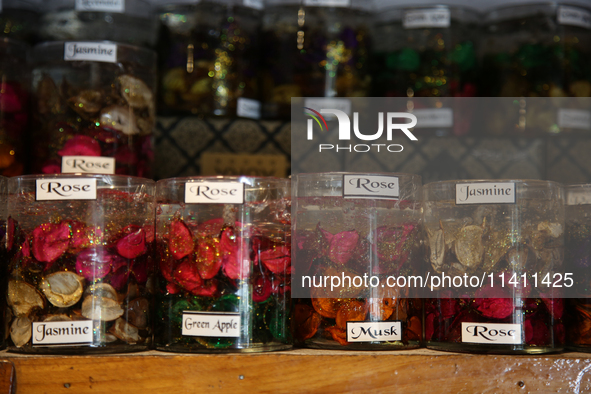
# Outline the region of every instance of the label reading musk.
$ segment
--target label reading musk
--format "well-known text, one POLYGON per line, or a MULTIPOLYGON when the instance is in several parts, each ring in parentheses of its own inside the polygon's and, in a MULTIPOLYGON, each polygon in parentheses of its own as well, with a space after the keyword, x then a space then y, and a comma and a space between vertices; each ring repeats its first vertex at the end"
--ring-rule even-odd
POLYGON ((404 16, 403 25, 405 29, 434 27, 440 27, 445 28, 450 26, 450 11, 447 9, 438 9, 430 9, 407 11, 404 16))
POLYGON ((115 159, 110 157, 79 156, 63 156, 61 170, 62 173, 81 173, 104 174, 115 174, 115 159))
POLYGON ((347 342, 373 342, 396 341, 402 341, 402 326, 400 321, 376 322, 355 322, 346 322, 347 342))
POLYGON ((185 203, 212 204, 244 204, 244 184, 240 182, 187 182, 185 185, 185 203))
POLYGON ((456 205, 467 204, 511 204, 516 202, 515 187, 515 183, 458 183, 456 186, 456 205))
POLYGON ((521 324, 480 323, 470 323, 462 322, 462 342, 465 343, 490 344, 522 344, 522 333, 521 324))
POLYGON ((75 7, 76 11, 89 11, 108 12, 121 13, 125 12, 125 0, 76 0, 75 7))
POLYGON ((111 44, 88 42, 66 42, 64 45, 64 61, 92 61, 112 63, 117 63, 117 45, 111 44))
POLYGON ((569 25, 581 27, 588 29, 591 29, 591 12, 580 8, 568 6, 558 6, 558 12, 557 19, 559 24, 565 25, 569 25))
POLYGON ((349 7, 351 2, 351 0, 304 0, 304 5, 307 6, 314 6, 335 7, 349 7))
POLYGON ((367 176, 362 174, 358 175, 343 175, 343 198, 359 198, 384 199, 397 200, 399 197, 399 179, 395 176, 367 176))
POLYGON ((237 313, 211 312, 201 313, 203 312, 184 311, 182 317, 182 336, 189 336, 218 337, 240 337, 241 328, 240 315, 237 313))
POLYGON ((50 346, 74 344, 91 344, 93 341, 93 333, 92 320, 86 321, 67 321, 45 322, 32 322, 32 342, 33 346, 50 346))
POLYGON ((96 200, 97 196, 97 179, 73 178, 58 178, 54 179, 36 179, 36 201, 61 200, 96 200))
POLYGON ((254 119, 260 119, 261 107, 261 102, 256 100, 243 98, 238 98, 237 103, 237 116, 242 117, 254 119))

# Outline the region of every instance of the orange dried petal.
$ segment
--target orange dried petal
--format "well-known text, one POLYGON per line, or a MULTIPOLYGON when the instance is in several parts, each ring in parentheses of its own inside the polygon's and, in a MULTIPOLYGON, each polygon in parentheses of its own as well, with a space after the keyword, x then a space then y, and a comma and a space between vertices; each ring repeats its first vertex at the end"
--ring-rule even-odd
POLYGON ((315 312, 313 308, 307 305, 299 304, 294 307, 294 313, 295 335, 296 339, 303 341, 313 337, 317 331, 322 319, 320 315, 315 312))
POLYGON ((396 305, 396 300, 392 298, 371 298, 368 300, 369 306, 369 310, 372 320, 379 321, 387 320, 392 314, 396 305))
POLYGON ((365 302, 357 301, 350 301, 342 304, 337 312, 336 319, 336 327, 341 329, 346 330, 346 326, 348 321, 364 321, 367 313, 367 307, 365 302))
POLYGON ((348 301, 351 299, 331 298, 312 298, 312 304, 314 308, 321 316, 329 318, 336 318, 337 312, 340 308, 343 303, 348 301))
POLYGON ((408 323, 407 329, 405 331, 405 340, 420 340, 421 336, 422 329, 422 325, 420 320, 418 317, 414 316, 412 317, 411 317, 408 323))
POLYGON ((346 331, 339 328, 335 326, 331 327, 327 327, 325 330, 331 334, 332 338, 340 344, 345 346, 349 344, 346 339, 346 331))

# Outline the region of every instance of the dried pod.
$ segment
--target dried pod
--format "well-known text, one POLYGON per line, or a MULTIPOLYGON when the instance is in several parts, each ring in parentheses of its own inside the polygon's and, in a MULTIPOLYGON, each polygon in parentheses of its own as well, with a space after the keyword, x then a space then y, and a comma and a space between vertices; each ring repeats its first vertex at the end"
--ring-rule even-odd
POLYGON ((488 235, 484 237, 484 241, 485 249, 483 267, 484 270, 490 270, 494 269, 503 256, 509 251, 512 245, 511 232, 508 230, 501 230, 499 231, 491 231, 488 235))
POLYGON ((90 286, 84 291, 85 298, 90 295, 98 297, 107 298, 117 301, 121 301, 120 297, 115 289, 109 284, 100 282, 102 283, 97 283, 90 286))
POLYGON ((123 315, 124 311, 116 300, 109 298, 91 295, 88 295, 84 300, 82 304, 82 315, 86 318, 93 320, 107 321, 111 321, 115 320, 123 315))
POLYGON ((110 128, 120 131, 127 135, 134 135, 139 133, 140 131, 136 123, 136 118, 132 109, 128 107, 118 106, 109 106, 101 111, 99 120, 101 125, 110 128))
POLYGON ((148 327, 149 319, 149 310, 150 306, 149 301, 145 298, 136 298, 129 303, 127 311, 127 321, 134 326, 140 329, 144 329, 148 327))
POLYGON ((520 271, 524 269, 526 265, 529 254, 529 248, 525 245, 521 245, 511 249, 507 254, 507 261, 510 267, 514 270, 520 271))
POLYGON ((38 85, 37 90, 38 103, 37 108, 38 112, 43 115, 56 114, 62 113, 64 109, 59 91, 52 78, 48 75, 44 75, 38 85))
POLYGON ((542 221, 544 222, 539 223, 536 230, 547 233, 552 237, 557 239, 563 232, 563 226, 559 223, 551 223, 547 221, 542 221))
POLYGON ((72 272, 62 271, 51 274, 44 278, 40 286, 41 289, 50 303, 55 306, 61 308, 69 307, 75 304, 81 299, 83 292, 83 278, 72 272))
POLYGON ((152 106, 154 98, 151 89, 141 80, 130 75, 123 75, 118 78, 118 81, 121 86, 120 94, 132 108, 143 108, 152 106))
POLYGON ((109 330, 109 332, 121 340, 131 344, 137 343, 141 340, 138 328, 130 324, 123 319, 119 317, 115 322, 109 330))
POLYGON ((31 338, 32 334, 32 323, 30 319, 26 316, 18 316, 12 323, 10 331, 10 336, 13 342, 16 347, 21 347, 28 343, 31 338))
POLYGON ((101 109, 103 105, 103 96, 100 91, 92 90, 84 90, 75 96, 68 99, 68 102, 75 112, 83 116, 91 115, 98 113, 101 109))
POLYGON ((8 291, 7 304, 11 307, 14 314, 16 316, 28 315, 34 308, 38 308, 43 309, 45 306, 44 298, 35 287, 23 281, 10 280, 8 284, 8 291))
POLYGON ((469 269, 475 269, 481 264, 483 256, 484 248, 482 241, 483 229, 481 226, 470 225, 462 228, 458 234, 454 247, 455 254, 460 264, 469 269))
POLYGON ((438 273, 441 269, 443 264, 445 253, 445 243, 444 239, 443 230, 439 229, 439 230, 432 232, 428 231, 429 242, 430 252, 430 261, 434 270, 438 273))
POLYGON ((44 318, 43 322, 51 322, 68 321, 72 321, 72 317, 71 319, 68 315, 62 314, 54 314, 52 315, 48 315, 44 318))

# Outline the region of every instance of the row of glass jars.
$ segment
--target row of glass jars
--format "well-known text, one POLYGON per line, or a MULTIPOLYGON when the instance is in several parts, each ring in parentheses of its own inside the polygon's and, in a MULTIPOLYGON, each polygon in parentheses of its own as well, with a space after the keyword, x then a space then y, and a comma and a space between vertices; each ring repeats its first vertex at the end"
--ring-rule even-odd
POLYGON ((510 287, 510 276, 528 271, 541 273, 562 269, 562 260, 581 271, 573 280, 587 290, 591 219, 591 185, 569 186, 566 201, 562 185, 545 181, 444 181, 421 186, 420 176, 405 174, 358 174, 328 173, 295 175, 291 200, 289 180, 270 178, 176 178, 155 182, 142 178, 102 175, 47 175, 15 177, 1 183, 8 203, 3 206, 3 239, 6 274, 6 337, 10 351, 43 353, 123 352, 150 348, 182 352, 235 351, 263 351, 289 348, 293 342, 307 347, 342 349, 405 349, 418 347, 424 342, 429 348, 470 352, 515 353, 541 353, 563 350, 566 338, 573 349, 589 350, 590 320, 587 293, 567 300, 547 289, 539 292, 531 286, 510 287), (392 286, 387 277, 422 275, 422 261, 427 263, 430 275, 462 275, 482 270, 507 276, 496 287, 484 282, 474 294, 458 295, 441 288, 437 298, 419 298, 408 285, 392 286), (486 342, 471 337, 483 333, 505 333, 504 341, 486 342), (317 278, 342 278, 344 283, 330 286, 317 284, 317 278), (365 287, 355 279, 368 277, 379 282, 365 287), (484 198, 475 190, 504 190, 484 198))

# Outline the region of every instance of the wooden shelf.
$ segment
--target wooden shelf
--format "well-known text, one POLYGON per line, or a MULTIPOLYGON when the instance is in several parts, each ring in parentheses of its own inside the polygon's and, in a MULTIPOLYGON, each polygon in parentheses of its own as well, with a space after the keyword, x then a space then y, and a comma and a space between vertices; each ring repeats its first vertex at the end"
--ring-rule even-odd
POLYGON ((574 393, 591 391, 591 354, 578 353, 532 356, 471 355, 431 351, 426 349, 394 352, 362 352, 297 349, 292 351, 252 354, 199 355, 168 353, 154 351, 132 354, 84 356, 45 356, 22 355, 0 352, 0 387, 4 381, 4 392, 13 365, 17 393, 123 393, 210 392, 256 392, 273 393, 282 392, 323 393, 400 391, 420 393, 525 392, 551 392, 574 393))

